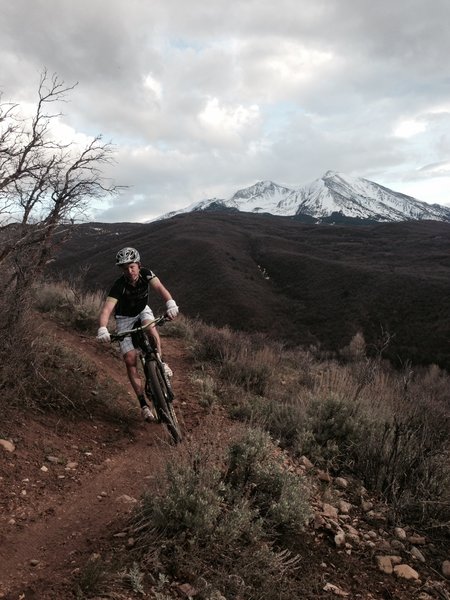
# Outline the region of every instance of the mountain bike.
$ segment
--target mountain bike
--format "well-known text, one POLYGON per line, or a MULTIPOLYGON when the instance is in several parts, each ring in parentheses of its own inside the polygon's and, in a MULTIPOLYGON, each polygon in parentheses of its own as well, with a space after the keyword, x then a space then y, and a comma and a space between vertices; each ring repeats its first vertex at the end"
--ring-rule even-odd
POLYGON ((162 325, 166 319, 165 315, 161 315, 146 325, 141 325, 138 320, 133 329, 126 331, 111 334, 111 341, 122 341, 126 336, 131 335, 134 347, 138 350, 144 373, 145 379, 145 393, 155 410, 158 422, 163 423, 166 427, 172 438, 175 443, 181 442, 182 438, 181 432, 173 405, 174 394, 168 377, 165 371, 164 364, 161 359, 153 336, 147 336, 144 330, 153 325, 162 325))

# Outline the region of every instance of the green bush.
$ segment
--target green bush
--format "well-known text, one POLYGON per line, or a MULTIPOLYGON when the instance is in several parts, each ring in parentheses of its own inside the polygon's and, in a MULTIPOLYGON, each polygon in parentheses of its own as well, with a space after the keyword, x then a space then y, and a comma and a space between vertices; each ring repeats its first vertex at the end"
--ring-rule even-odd
POLYGON ((257 597, 272 597, 275 585, 279 599, 286 600, 292 597, 291 588, 298 585, 294 575, 295 557, 282 544, 284 531, 300 533, 309 517, 310 511, 306 493, 297 477, 285 472, 277 456, 278 451, 266 433, 252 428, 231 446, 218 462, 205 452, 194 451, 175 463, 167 464, 166 481, 159 494, 147 495, 135 517, 135 527, 141 562, 150 568, 162 570, 174 579, 189 579, 200 591, 200 598, 211 599, 221 594, 229 599, 238 598, 245 600, 257 597), (195 579, 193 573, 202 573, 201 579, 195 579), (284 582, 283 591, 279 591, 280 582, 284 582))

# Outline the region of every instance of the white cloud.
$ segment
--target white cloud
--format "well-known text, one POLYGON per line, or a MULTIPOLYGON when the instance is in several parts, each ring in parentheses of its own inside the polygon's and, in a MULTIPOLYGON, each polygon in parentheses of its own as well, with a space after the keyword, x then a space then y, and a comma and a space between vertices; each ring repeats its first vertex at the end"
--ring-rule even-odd
POLYGON ((282 0, 272 3, 255 0, 226 1, 138 0, 105 0, 69 2, 17 0, 2 3, 0 26, 0 55, 4 98, 32 104, 36 99, 37 82, 44 66, 70 84, 79 81, 55 126, 62 139, 82 143, 99 133, 118 146, 117 164, 109 173, 118 183, 131 186, 120 197, 113 200, 98 217, 111 220, 138 220, 203 199, 207 195, 231 195, 237 188, 263 178, 294 185, 310 181, 330 169, 370 178, 385 185, 396 184, 418 198, 433 201, 446 196, 450 133, 450 72, 446 59, 450 51, 450 38, 446 29, 450 18, 449 0, 379 0, 343 0, 339 3, 326 0, 282 0))
POLYGON ((248 130, 257 125, 260 120, 260 111, 258 105, 253 105, 246 107, 242 105, 236 105, 236 106, 221 104, 218 98, 208 98, 205 106, 198 115, 198 120, 201 126, 216 140, 236 140, 247 133, 248 130))
POLYGON ((425 123, 411 119, 402 121, 395 127, 394 132, 394 136, 402 138, 409 138, 425 131, 426 127, 425 123))

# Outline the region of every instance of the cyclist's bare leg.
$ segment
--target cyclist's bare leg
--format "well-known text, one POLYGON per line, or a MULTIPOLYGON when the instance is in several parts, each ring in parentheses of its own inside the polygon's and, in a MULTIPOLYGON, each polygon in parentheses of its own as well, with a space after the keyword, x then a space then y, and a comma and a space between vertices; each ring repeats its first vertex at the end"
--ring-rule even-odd
POLYGON ((142 381, 138 371, 137 364, 138 363, 137 359, 138 355, 136 350, 131 350, 123 355, 126 366, 128 377, 133 388, 137 396, 142 396, 143 392, 142 381))
MULTIPOLYGON (((152 335, 156 343, 156 345, 159 355, 162 356, 161 341, 157 327, 154 325, 147 328, 148 335, 152 335)), ((143 326, 147 323, 143 322, 143 326)))

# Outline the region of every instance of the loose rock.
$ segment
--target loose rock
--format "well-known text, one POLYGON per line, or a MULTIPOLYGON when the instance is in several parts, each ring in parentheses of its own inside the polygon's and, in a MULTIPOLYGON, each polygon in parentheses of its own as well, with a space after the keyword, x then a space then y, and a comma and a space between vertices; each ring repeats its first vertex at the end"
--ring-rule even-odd
POLYGON ((402 578, 408 580, 416 580, 419 578, 419 574, 413 568, 405 564, 401 564, 394 567, 394 572, 397 577, 402 578))
POLYGON ((136 499, 125 494, 122 495, 116 498, 116 501, 128 504, 133 504, 137 502, 137 500, 136 499))
POLYGON ((425 558, 421 551, 416 547, 414 545, 411 549, 411 555, 417 560, 423 563, 425 562, 425 558))
POLYGON ((338 519, 338 512, 336 508, 329 504, 325 503, 323 503, 322 512, 323 516, 327 518, 330 518, 336 520, 338 519))
POLYGON ((3 447, 4 450, 9 452, 13 452, 15 451, 15 447, 13 443, 7 440, 1 439, 0 440, 0 447, 3 447))
POLYGON ((307 469, 311 469, 314 466, 312 462, 305 456, 301 456, 299 460, 299 464, 303 466, 307 469))
POLYGON ((450 579, 450 560, 445 560, 442 564, 442 573, 444 576, 445 577, 450 579))
POLYGON ((351 503, 347 502, 343 500, 340 500, 338 506, 340 514, 341 513, 345 515, 347 515, 350 511, 352 507, 351 503))
POLYGON ((390 557, 388 556, 377 556, 375 557, 377 565, 380 571, 387 574, 392 574, 393 572, 393 565, 390 557))
POLYGON ((406 532, 403 528, 399 527, 397 527, 394 529, 394 533, 397 539, 402 540, 406 540, 407 537, 406 532))
POLYGON ((348 481, 344 478, 340 477, 336 477, 334 481, 335 485, 340 488, 345 489, 348 487, 348 481))

